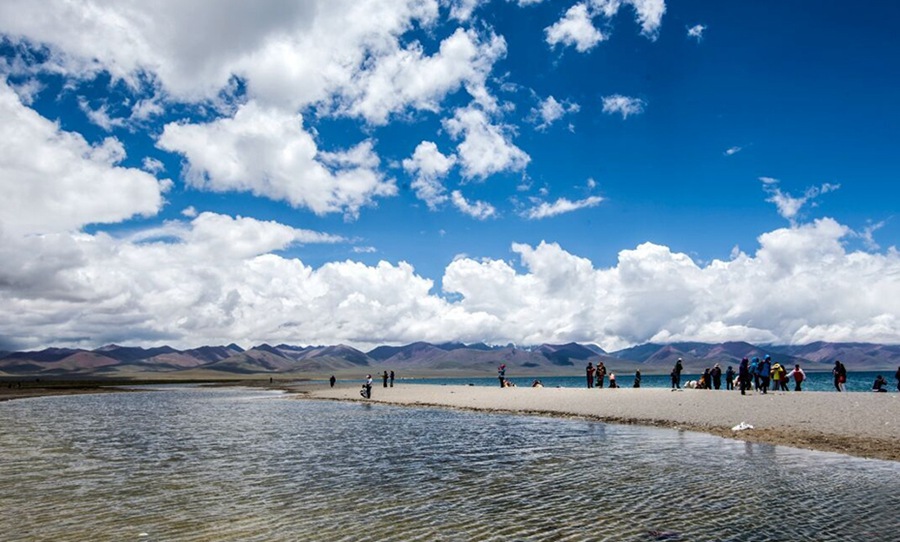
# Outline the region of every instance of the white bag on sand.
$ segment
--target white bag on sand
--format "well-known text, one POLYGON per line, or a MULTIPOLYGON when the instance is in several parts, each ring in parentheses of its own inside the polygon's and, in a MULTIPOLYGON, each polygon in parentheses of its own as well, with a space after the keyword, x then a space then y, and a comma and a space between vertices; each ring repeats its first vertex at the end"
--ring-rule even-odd
POLYGON ((732 426, 732 431, 741 431, 751 429, 753 429, 753 426, 745 422, 742 422, 737 425, 733 427, 732 426))

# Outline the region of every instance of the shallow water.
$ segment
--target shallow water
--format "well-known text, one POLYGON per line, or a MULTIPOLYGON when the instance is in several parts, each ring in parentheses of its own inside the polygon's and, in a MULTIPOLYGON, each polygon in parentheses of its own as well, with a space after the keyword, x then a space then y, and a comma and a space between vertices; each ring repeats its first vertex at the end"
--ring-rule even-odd
POLYGON ((177 388, 163 391, 18 400, 0 404, 0 540, 144 541, 331 540, 349 541, 586 540, 657 540, 655 531, 666 531, 669 540, 892 540, 900 530, 900 464, 728 440, 690 432, 569 420, 302 400, 254 390, 177 388))

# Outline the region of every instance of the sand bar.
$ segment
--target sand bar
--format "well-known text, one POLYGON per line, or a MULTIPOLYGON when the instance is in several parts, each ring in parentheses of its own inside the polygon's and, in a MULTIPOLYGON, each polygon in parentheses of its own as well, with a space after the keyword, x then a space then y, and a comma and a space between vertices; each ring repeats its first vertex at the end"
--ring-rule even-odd
MULTIPOLYGON (((382 388, 379 381, 373 388, 373 402, 396 405, 442 407, 480 411, 583 418, 606 422, 669 427, 704 432, 728 438, 849 454, 855 456, 900 461, 900 393, 777 392, 764 395, 750 392, 745 397, 736 392, 697 390, 672 391, 659 388, 580 389, 570 388, 497 388, 478 386, 409 385, 400 383, 393 388, 382 388), (751 430, 733 431, 733 427, 743 422, 754 426, 751 430)), ((362 401, 358 386, 342 385, 332 388, 320 385, 305 384, 292 389, 306 397, 318 399, 362 401)))

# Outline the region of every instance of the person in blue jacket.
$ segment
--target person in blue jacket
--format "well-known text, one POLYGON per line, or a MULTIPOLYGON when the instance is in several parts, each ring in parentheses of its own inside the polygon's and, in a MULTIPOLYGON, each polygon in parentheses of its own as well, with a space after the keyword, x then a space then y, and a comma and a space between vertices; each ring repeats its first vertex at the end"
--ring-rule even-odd
POLYGON ((771 357, 767 355, 762 362, 759 363, 758 367, 758 371, 760 383, 760 388, 763 394, 767 394, 770 382, 771 362, 771 357))

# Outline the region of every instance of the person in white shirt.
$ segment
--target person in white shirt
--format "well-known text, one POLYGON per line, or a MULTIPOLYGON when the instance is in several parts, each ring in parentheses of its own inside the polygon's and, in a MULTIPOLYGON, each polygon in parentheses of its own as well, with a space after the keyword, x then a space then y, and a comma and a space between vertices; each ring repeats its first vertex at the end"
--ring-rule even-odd
POLYGON ((785 376, 789 379, 793 377, 795 382, 795 386, 794 391, 802 391, 801 384, 807 378, 804 372, 801 368, 799 364, 796 364, 794 369, 785 376))

